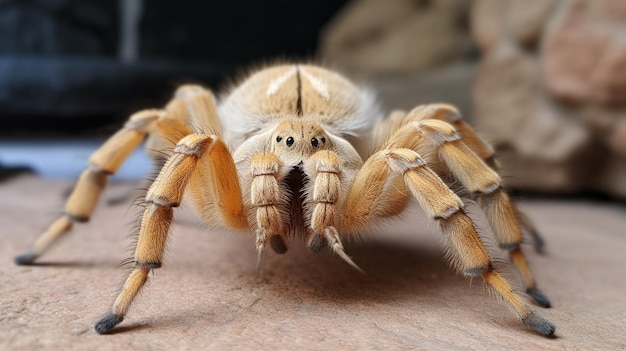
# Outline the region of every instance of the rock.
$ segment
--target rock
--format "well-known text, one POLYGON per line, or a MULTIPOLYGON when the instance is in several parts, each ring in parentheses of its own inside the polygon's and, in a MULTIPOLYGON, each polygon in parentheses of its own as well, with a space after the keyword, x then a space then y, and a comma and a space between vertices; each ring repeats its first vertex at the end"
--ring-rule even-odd
POLYGON ((609 0, 586 1, 582 0, 569 0, 560 8, 546 34, 542 52, 542 61, 545 73, 545 80, 550 93, 559 98, 581 104, 588 103, 612 106, 626 106, 626 75, 617 72, 626 72, 626 2, 609 0))
POLYGON ((498 157, 501 161, 504 178, 508 180, 508 186, 515 188, 524 188, 536 191, 547 191, 568 192, 579 190, 584 186, 587 172, 586 165, 576 161, 586 152, 591 136, 581 123, 568 117, 567 113, 558 105, 546 98, 541 79, 538 60, 510 42, 503 42, 484 57, 479 68, 474 88, 474 118, 479 131, 484 138, 494 144, 499 153, 498 157))
MULTIPOLYGON (((548 161, 522 155, 514 149, 501 146, 498 150, 497 155, 497 159, 501 169, 500 173, 507 189, 512 189, 529 191, 537 193, 560 194, 572 194, 587 188, 589 172, 588 167, 580 167, 581 163, 576 164, 570 160, 561 161, 557 160, 548 161)), ((585 166, 589 163, 584 163, 585 166)))
POLYGON ((471 11, 471 26, 474 37, 482 50, 487 51, 494 47, 498 41, 504 37, 510 38, 527 48, 534 49, 538 44, 545 25, 557 6, 560 0, 550 0, 534 1, 530 7, 528 0, 476 0, 471 11))
POLYGON ((540 75, 539 64, 536 58, 524 52, 513 44, 501 44, 484 58, 480 66, 474 88, 474 99, 475 105, 474 118, 479 129, 487 139, 496 145, 509 145, 526 157, 532 157, 544 160, 560 161, 571 158, 589 139, 589 135, 580 123, 572 119, 556 104, 546 99, 540 75))
POLYGON ((521 125, 529 115, 538 98, 537 93, 540 88, 540 78, 536 69, 536 64, 531 56, 523 53, 511 42, 501 44, 492 51, 485 54, 477 70, 476 79, 473 90, 474 110, 473 115, 478 128, 490 142, 497 144, 514 143, 515 136, 521 125))
POLYGON ((606 194, 610 194, 612 197, 624 199, 626 198, 626 159, 623 155, 609 154, 603 168, 593 174, 594 180, 594 190, 596 190, 606 194))
POLYGON ((545 26, 548 21, 554 13, 561 0, 545 0, 533 1, 531 7, 528 0, 508 0, 506 3, 506 22, 508 31, 515 41, 527 48, 535 48, 538 44, 545 26))
POLYGON ((323 31, 320 49, 323 58, 348 73, 373 75, 423 72, 427 68, 435 67, 468 54, 472 47, 472 41, 462 23, 466 22, 470 4, 469 0, 442 0, 434 1, 396 0, 391 7, 387 1, 371 0, 357 0, 348 4, 323 31))
POLYGON ((493 48, 504 34, 504 29, 503 16, 505 4, 500 0, 476 0, 471 10, 470 21, 470 27, 474 38, 482 51, 486 52, 493 48))
POLYGON ((398 109, 410 110, 421 104, 443 102, 451 104, 458 108, 465 119, 469 119, 471 115, 471 108, 472 104, 470 91, 473 83, 477 64, 472 62, 459 61, 422 74, 407 74, 400 76, 382 76, 367 80, 376 87, 377 95, 385 111, 390 111, 398 109))
POLYGON ((570 109, 570 115, 584 124, 590 129, 597 138, 599 146, 604 148, 611 152, 622 156, 626 156, 626 109, 622 108, 608 108, 596 105, 585 105, 570 109))
POLYGON ((473 90, 474 118, 482 135, 495 146, 505 182, 512 188, 551 193, 559 192, 598 191, 617 197, 626 198, 626 81, 626 76, 616 73, 626 71, 626 38, 620 28, 626 29, 626 3, 613 1, 558 0, 533 2, 510 0, 505 2, 494 0, 477 0, 472 11, 472 28, 483 54, 473 90))
POLYGON ((621 119, 617 121, 615 127, 611 133, 608 138, 611 149, 622 156, 626 156, 626 119, 621 119))

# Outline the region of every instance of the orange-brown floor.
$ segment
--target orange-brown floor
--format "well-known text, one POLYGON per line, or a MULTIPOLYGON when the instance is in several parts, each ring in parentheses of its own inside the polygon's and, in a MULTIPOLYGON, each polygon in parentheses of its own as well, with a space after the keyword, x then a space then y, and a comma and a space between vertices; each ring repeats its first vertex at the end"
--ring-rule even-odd
MULTIPOLYGON (((253 235, 204 230, 184 209, 178 210, 165 266, 155 272, 129 313, 114 335, 100 336, 93 329, 94 322, 107 312, 127 271, 118 264, 129 256, 128 249, 138 210, 127 202, 113 207, 102 204, 91 222, 78 227, 34 266, 15 266, 12 258, 27 248, 62 209, 63 196, 72 182, 46 180, 28 175, 0 182, 0 350, 76 350, 97 349, 170 350, 181 349, 362 350, 366 349, 481 350, 523 349, 534 350, 622 350, 626 342, 626 207, 615 204, 533 200, 521 201, 520 206, 535 221, 548 243, 546 255, 535 254, 529 244, 525 248, 542 290, 552 299, 553 309, 534 308, 556 324, 558 338, 546 339, 524 328, 504 306, 492 299, 478 278, 471 282, 453 273, 444 261, 436 225, 426 223, 423 214, 409 216, 373 232, 365 244, 348 244, 348 253, 368 274, 363 276, 330 253, 311 254, 297 241, 286 255, 267 254, 260 274, 257 270, 253 235)), ((135 184, 114 184, 102 195, 105 200, 132 190, 135 184)))

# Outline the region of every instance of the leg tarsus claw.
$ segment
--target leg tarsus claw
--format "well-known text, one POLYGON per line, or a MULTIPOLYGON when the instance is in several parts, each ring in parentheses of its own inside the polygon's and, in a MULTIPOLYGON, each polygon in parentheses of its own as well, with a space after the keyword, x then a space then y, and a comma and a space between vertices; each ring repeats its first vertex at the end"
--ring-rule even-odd
POLYGON ((544 336, 551 337, 553 336, 556 328, 554 324, 542 316, 533 312, 529 316, 521 320, 527 327, 536 331, 544 336))
POLYGON ((538 288, 534 287, 535 288, 530 288, 526 291, 529 296, 541 307, 546 308, 550 308, 551 304, 549 300, 538 288))
POLYGON ((113 328, 118 324, 123 321, 123 317, 122 316, 118 316, 114 314, 109 314, 101 319, 96 323, 95 328, 96 332, 100 334, 106 334, 110 333, 113 328))
POLYGON ((26 253, 16 256, 14 259, 15 264, 20 265, 29 265, 33 263, 37 259, 39 255, 32 253, 28 252, 30 253, 26 253))

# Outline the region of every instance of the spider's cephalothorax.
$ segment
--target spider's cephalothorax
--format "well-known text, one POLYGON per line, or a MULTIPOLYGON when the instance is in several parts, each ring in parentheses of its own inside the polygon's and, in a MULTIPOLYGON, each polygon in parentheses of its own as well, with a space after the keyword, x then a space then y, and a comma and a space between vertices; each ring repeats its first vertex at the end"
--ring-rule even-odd
POLYGON ((146 147, 156 159, 176 141, 176 145, 145 196, 146 205, 133 261, 135 266, 113 305, 111 313, 96 324, 98 333, 107 333, 123 320, 133 300, 147 279, 149 271, 160 267, 174 208, 185 200, 205 223, 218 227, 255 232, 259 257, 268 246, 278 253, 285 253, 294 238, 303 238, 313 252, 326 246, 354 267, 359 268, 345 252, 341 238, 357 235, 375 222, 403 213, 411 199, 416 200, 427 214, 438 223, 446 239, 453 266, 467 277, 480 276, 527 326, 544 335, 553 335, 555 327, 552 323, 529 309, 505 278, 495 270, 472 221, 465 213, 463 202, 448 185, 460 185, 477 200, 485 212, 499 246, 509 252, 512 262, 520 273, 529 295, 541 306, 549 308, 549 301, 538 289, 520 246, 523 231, 532 234, 539 249, 541 241, 528 219, 516 209, 503 189, 491 148, 476 135, 452 106, 441 104, 419 106, 409 112, 395 111, 383 119, 370 91, 356 86, 334 72, 310 65, 282 65, 264 69, 251 75, 217 103, 212 93, 198 86, 181 86, 165 109, 139 111, 91 157, 66 205, 65 211, 35 243, 30 251, 16 258, 18 264, 32 263, 76 222, 89 220, 109 174, 114 173, 147 135, 146 147))

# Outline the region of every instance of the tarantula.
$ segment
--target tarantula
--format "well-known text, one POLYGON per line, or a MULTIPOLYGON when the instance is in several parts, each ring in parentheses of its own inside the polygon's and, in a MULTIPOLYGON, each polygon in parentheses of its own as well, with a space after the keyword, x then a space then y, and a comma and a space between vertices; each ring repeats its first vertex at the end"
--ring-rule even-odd
POLYGON ((508 250, 512 262, 520 273, 529 295, 541 306, 549 307, 550 303, 537 287, 520 246, 523 230, 534 231, 530 223, 512 204, 497 173, 492 148, 477 136, 454 107, 443 104, 422 105, 408 112, 396 111, 383 118, 371 92, 355 85, 337 73, 314 65, 289 64, 269 67, 252 74, 217 104, 213 94, 198 85, 181 86, 166 108, 140 111, 130 117, 126 124, 91 156, 66 204, 65 214, 52 223, 28 252, 15 258, 18 264, 30 264, 77 222, 88 221, 110 174, 114 173, 147 135, 146 148, 158 160, 172 141, 176 144, 145 196, 146 205, 134 254, 134 266, 107 316, 96 322, 97 333, 108 333, 124 319, 133 300, 146 281, 150 270, 160 268, 174 209, 184 200, 189 203, 203 221, 213 226, 255 232, 259 259, 268 245, 277 253, 286 253, 291 238, 305 238, 309 250, 318 251, 326 245, 350 265, 359 269, 345 251, 341 239, 358 235, 372 223, 403 213, 411 199, 416 199, 425 213, 437 222, 447 241, 452 266, 468 277, 481 277, 527 327, 547 336, 554 334, 554 324, 529 309, 505 278, 495 269, 472 221, 464 211, 464 204, 450 186, 460 186, 473 196, 484 210, 500 248, 508 250))

